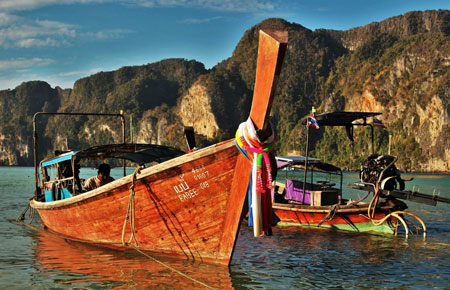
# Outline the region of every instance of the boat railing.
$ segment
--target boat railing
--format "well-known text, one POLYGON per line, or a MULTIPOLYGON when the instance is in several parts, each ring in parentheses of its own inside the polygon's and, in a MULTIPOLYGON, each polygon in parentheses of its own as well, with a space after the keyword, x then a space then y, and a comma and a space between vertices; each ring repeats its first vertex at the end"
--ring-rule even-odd
MULTIPOLYGON (((300 177, 298 173, 303 172, 305 169, 304 165, 300 164, 285 167, 285 183, 287 188, 288 180, 292 180, 301 184, 301 192, 310 190, 317 191, 329 191, 338 192, 339 197, 338 198, 340 201, 342 198, 343 176, 341 169, 330 164, 323 163, 318 161, 317 164, 308 166, 309 170, 311 173, 305 184, 305 180, 301 181, 299 179, 300 177), (324 166, 328 166, 332 168, 332 170, 324 170, 324 166)), ((307 202, 303 200, 298 201, 307 205, 307 202)), ((307 196, 305 194, 305 199, 307 196)))
POLYGON ((331 205, 340 203, 341 197, 341 191, 328 185, 309 183, 304 187, 307 189, 303 189, 303 182, 295 179, 285 179, 285 182, 274 182, 274 197, 275 202, 288 203, 294 203, 315 206, 331 205))

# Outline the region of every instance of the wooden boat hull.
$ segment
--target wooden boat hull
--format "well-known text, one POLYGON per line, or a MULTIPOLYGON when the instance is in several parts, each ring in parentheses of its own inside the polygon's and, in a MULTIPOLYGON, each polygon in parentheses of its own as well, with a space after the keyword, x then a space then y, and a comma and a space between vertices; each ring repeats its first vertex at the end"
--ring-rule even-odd
MULTIPOLYGON (((54 201, 53 196, 45 202, 39 202, 39 177, 37 163, 37 144, 36 117, 41 113, 36 113, 33 118, 33 129, 34 159, 36 182, 35 199, 30 202, 30 206, 38 211, 44 224, 49 230, 67 238, 117 248, 137 248, 141 251, 151 251, 181 256, 190 259, 229 265, 237 237, 251 171, 251 163, 235 147, 232 139, 170 160, 143 170, 138 174, 122 178, 88 192, 61 200, 54 201)), ((260 140, 266 140, 271 133, 268 121, 275 91, 287 45, 288 31, 260 31, 254 95, 250 117, 259 133, 260 140)), ((76 179, 73 173, 73 192, 76 192, 76 179)), ((77 166, 71 158, 72 174, 77 166)), ((48 114, 71 114, 69 113, 44 113, 48 114)), ((122 121, 124 133, 124 119, 121 113, 122 121)), ((81 113, 71 113, 78 115, 90 115, 81 113)), ((97 158, 98 154, 90 157, 97 158)))
MULTIPOLYGON (((237 152, 232 139, 179 157, 143 170, 137 176, 134 186, 134 210, 135 220, 134 231, 136 242, 130 243, 141 251, 155 251, 159 253, 186 257, 191 260, 229 264, 237 235, 249 177, 248 161, 237 152)), ((37 210, 46 228, 55 233, 67 238, 114 248, 132 248, 124 245, 123 241, 129 242, 132 232, 132 228, 126 218, 128 207, 130 203, 130 189, 134 179, 129 175, 104 186, 68 199, 51 202, 39 202, 33 199, 29 204, 37 210)))
MULTIPOLYGON (((323 221, 330 212, 331 206, 309 206, 290 204, 273 203, 273 209, 275 214, 280 220, 277 225, 280 226, 297 226, 324 229, 341 230, 355 232, 364 232, 378 234, 394 234, 395 224, 396 222, 394 217, 390 218, 379 226, 375 225, 367 216, 367 204, 362 204, 350 207, 342 206, 336 211, 330 220, 323 221)), ((383 219, 388 213, 389 207, 382 207, 375 215, 375 219, 383 219)))

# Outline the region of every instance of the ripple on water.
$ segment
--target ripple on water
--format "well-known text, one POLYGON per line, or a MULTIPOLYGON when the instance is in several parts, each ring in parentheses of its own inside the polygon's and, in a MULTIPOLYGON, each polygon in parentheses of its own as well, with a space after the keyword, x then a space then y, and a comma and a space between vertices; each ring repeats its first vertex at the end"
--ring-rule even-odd
MULTIPOLYGON (((409 210, 418 214, 428 226, 428 236, 425 242, 420 235, 414 235, 408 241, 402 237, 380 236, 291 227, 275 227, 273 237, 254 238, 251 228, 242 224, 231 267, 227 268, 159 257, 165 263, 212 287, 221 289, 447 289, 450 278, 450 245, 450 205, 433 207, 410 203, 409 210)), ((46 232, 37 233, 19 224, 8 222, 7 218, 16 218, 26 205, 33 191, 33 182, 26 178, 33 175, 33 168, 12 169, 0 168, 0 195, 3 199, 0 208, 0 289, 162 289, 204 289, 199 284, 177 274, 141 255, 106 250, 50 236, 46 232), (17 191, 17 184, 21 184, 21 190, 17 191), (25 176, 19 175, 22 169, 25 176)), ((442 179, 429 179, 434 187, 442 179)), ((449 188, 450 181, 446 179, 442 188, 449 188)))

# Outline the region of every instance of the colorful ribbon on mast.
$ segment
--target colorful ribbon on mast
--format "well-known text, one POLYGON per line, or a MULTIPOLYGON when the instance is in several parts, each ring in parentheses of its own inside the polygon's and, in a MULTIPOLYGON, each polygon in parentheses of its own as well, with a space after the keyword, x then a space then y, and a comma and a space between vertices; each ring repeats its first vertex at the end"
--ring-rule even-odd
POLYGON ((266 140, 262 141, 259 138, 252 120, 249 117, 246 122, 241 123, 236 133, 236 137, 235 141, 240 150, 252 163, 252 171, 250 183, 251 185, 251 194, 249 194, 249 219, 254 228, 254 236, 271 235, 272 215, 271 189, 273 188, 272 183, 272 170, 269 155, 275 146, 276 138, 273 126, 270 121, 269 123, 271 134, 266 140))

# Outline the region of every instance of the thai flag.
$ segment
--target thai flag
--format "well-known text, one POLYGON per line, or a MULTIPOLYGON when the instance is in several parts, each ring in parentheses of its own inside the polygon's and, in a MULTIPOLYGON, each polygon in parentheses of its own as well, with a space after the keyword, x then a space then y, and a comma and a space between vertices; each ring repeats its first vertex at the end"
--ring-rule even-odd
POLYGON ((307 124, 308 126, 312 126, 316 129, 319 129, 319 125, 316 119, 313 115, 309 115, 307 120, 307 124))
POLYGON ((382 122, 382 121, 374 117, 373 120, 373 126, 375 127, 386 128, 386 127, 382 122))

